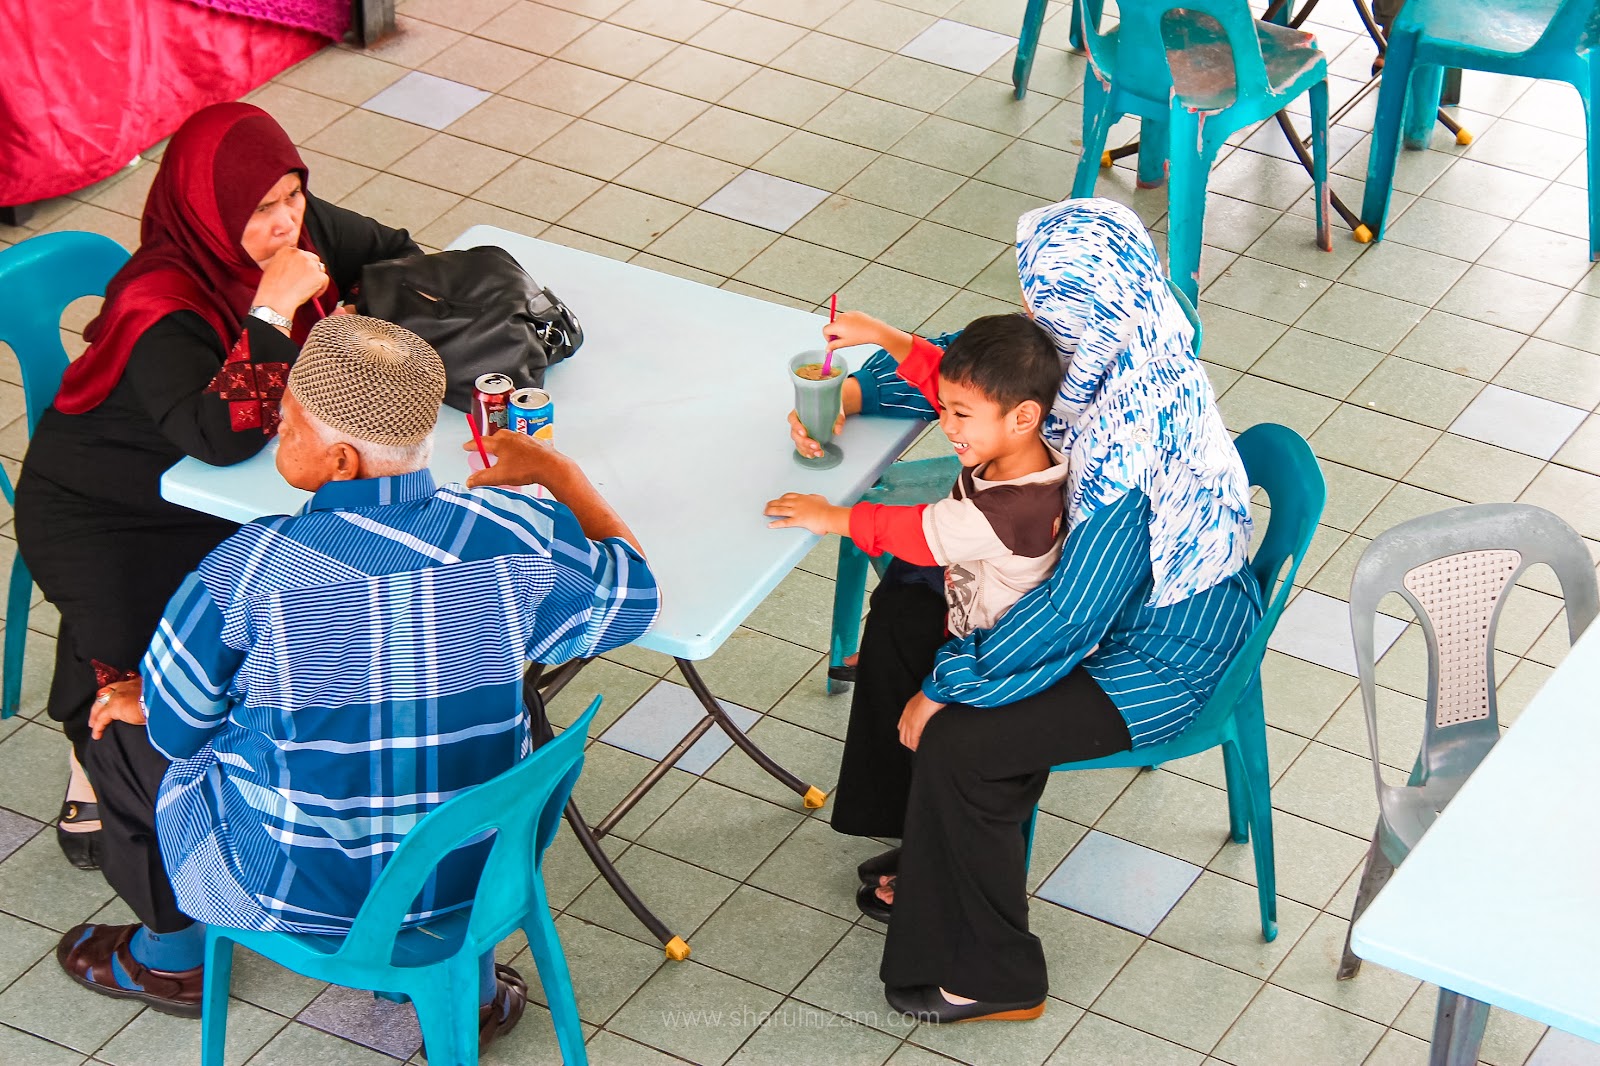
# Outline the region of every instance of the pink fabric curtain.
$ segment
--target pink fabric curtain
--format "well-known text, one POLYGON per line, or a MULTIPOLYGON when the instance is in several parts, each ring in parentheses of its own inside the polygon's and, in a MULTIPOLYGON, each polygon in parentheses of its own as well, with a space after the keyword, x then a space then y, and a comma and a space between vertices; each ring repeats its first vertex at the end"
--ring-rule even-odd
POLYGON ((336 41, 341 39, 349 26, 351 17, 351 0, 190 0, 201 6, 313 32, 336 41))

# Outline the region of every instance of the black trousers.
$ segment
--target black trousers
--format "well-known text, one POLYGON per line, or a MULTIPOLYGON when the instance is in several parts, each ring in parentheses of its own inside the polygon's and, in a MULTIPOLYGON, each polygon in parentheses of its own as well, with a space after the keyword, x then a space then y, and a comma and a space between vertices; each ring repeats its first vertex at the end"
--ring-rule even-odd
POLYGON ((995 709, 951 704, 931 717, 914 754, 900 744, 897 725, 902 711, 932 669, 935 654, 945 637, 945 599, 926 585, 887 580, 874 591, 865 630, 839 782, 834 793, 833 828, 845 834, 903 838, 891 920, 880 975, 887 987, 936 984, 955 994, 988 1001, 1034 1001, 1046 995, 1048 983, 1042 945, 1028 930, 1024 826, 1044 790, 1051 765, 1126 751, 1132 744, 1125 723, 1111 701, 1081 667, 1044 692, 995 709))
POLYGON ((96 791, 102 822, 102 870, 109 885, 144 924, 157 933, 177 932, 193 922, 179 910, 161 855, 156 834, 156 798, 169 761, 151 746, 146 728, 113 721, 101 738, 85 741, 83 765, 96 791))

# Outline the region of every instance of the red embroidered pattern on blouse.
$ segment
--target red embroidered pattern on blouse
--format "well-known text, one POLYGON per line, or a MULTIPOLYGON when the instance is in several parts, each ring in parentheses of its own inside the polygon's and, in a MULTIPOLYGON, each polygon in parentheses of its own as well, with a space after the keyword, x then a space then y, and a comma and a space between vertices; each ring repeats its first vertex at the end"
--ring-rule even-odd
POLYGON ((250 361, 249 337, 247 332, 242 334, 234 345, 220 371, 206 389, 229 403, 230 425, 235 433, 257 428, 270 437, 277 432, 279 417, 279 402, 284 394, 290 364, 282 362, 254 363, 250 361))

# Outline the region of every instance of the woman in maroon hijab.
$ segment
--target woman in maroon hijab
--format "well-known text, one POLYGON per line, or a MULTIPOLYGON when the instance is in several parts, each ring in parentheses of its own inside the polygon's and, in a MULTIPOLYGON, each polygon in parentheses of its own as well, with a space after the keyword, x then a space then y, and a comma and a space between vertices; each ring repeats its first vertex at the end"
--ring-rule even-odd
POLYGON ((110 283, 101 315, 86 328, 89 349, 68 367, 55 402, 36 427, 17 487, 15 524, 20 550, 45 596, 60 609, 61 621, 48 710, 74 745, 72 773, 57 835, 66 857, 84 869, 99 865, 99 812, 78 758, 89 739, 89 707, 98 686, 137 669, 169 597, 200 560, 238 527, 229 522, 165 502, 159 491, 160 474, 186 455, 223 467, 258 453, 274 432, 284 379, 307 331, 357 283, 364 264, 418 252, 407 234, 314 198, 307 189, 307 169, 287 134, 265 111, 241 102, 207 107, 190 118, 171 139, 146 202, 139 249, 110 283))

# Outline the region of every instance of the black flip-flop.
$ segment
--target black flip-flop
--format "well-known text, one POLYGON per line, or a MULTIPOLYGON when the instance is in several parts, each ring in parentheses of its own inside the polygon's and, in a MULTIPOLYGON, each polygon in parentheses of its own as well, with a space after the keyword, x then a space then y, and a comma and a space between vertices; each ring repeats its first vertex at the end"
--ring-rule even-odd
POLYGON ((75 867, 85 870, 98 870, 101 865, 101 844, 104 831, 74 832, 62 828, 63 824, 100 821, 97 803, 84 803, 64 799, 56 828, 58 844, 65 857, 75 867))
POLYGON ((856 895, 856 901, 858 908, 863 915, 886 924, 890 921, 893 905, 884 901, 877 893, 878 886, 874 885, 863 884, 858 889, 856 895))

